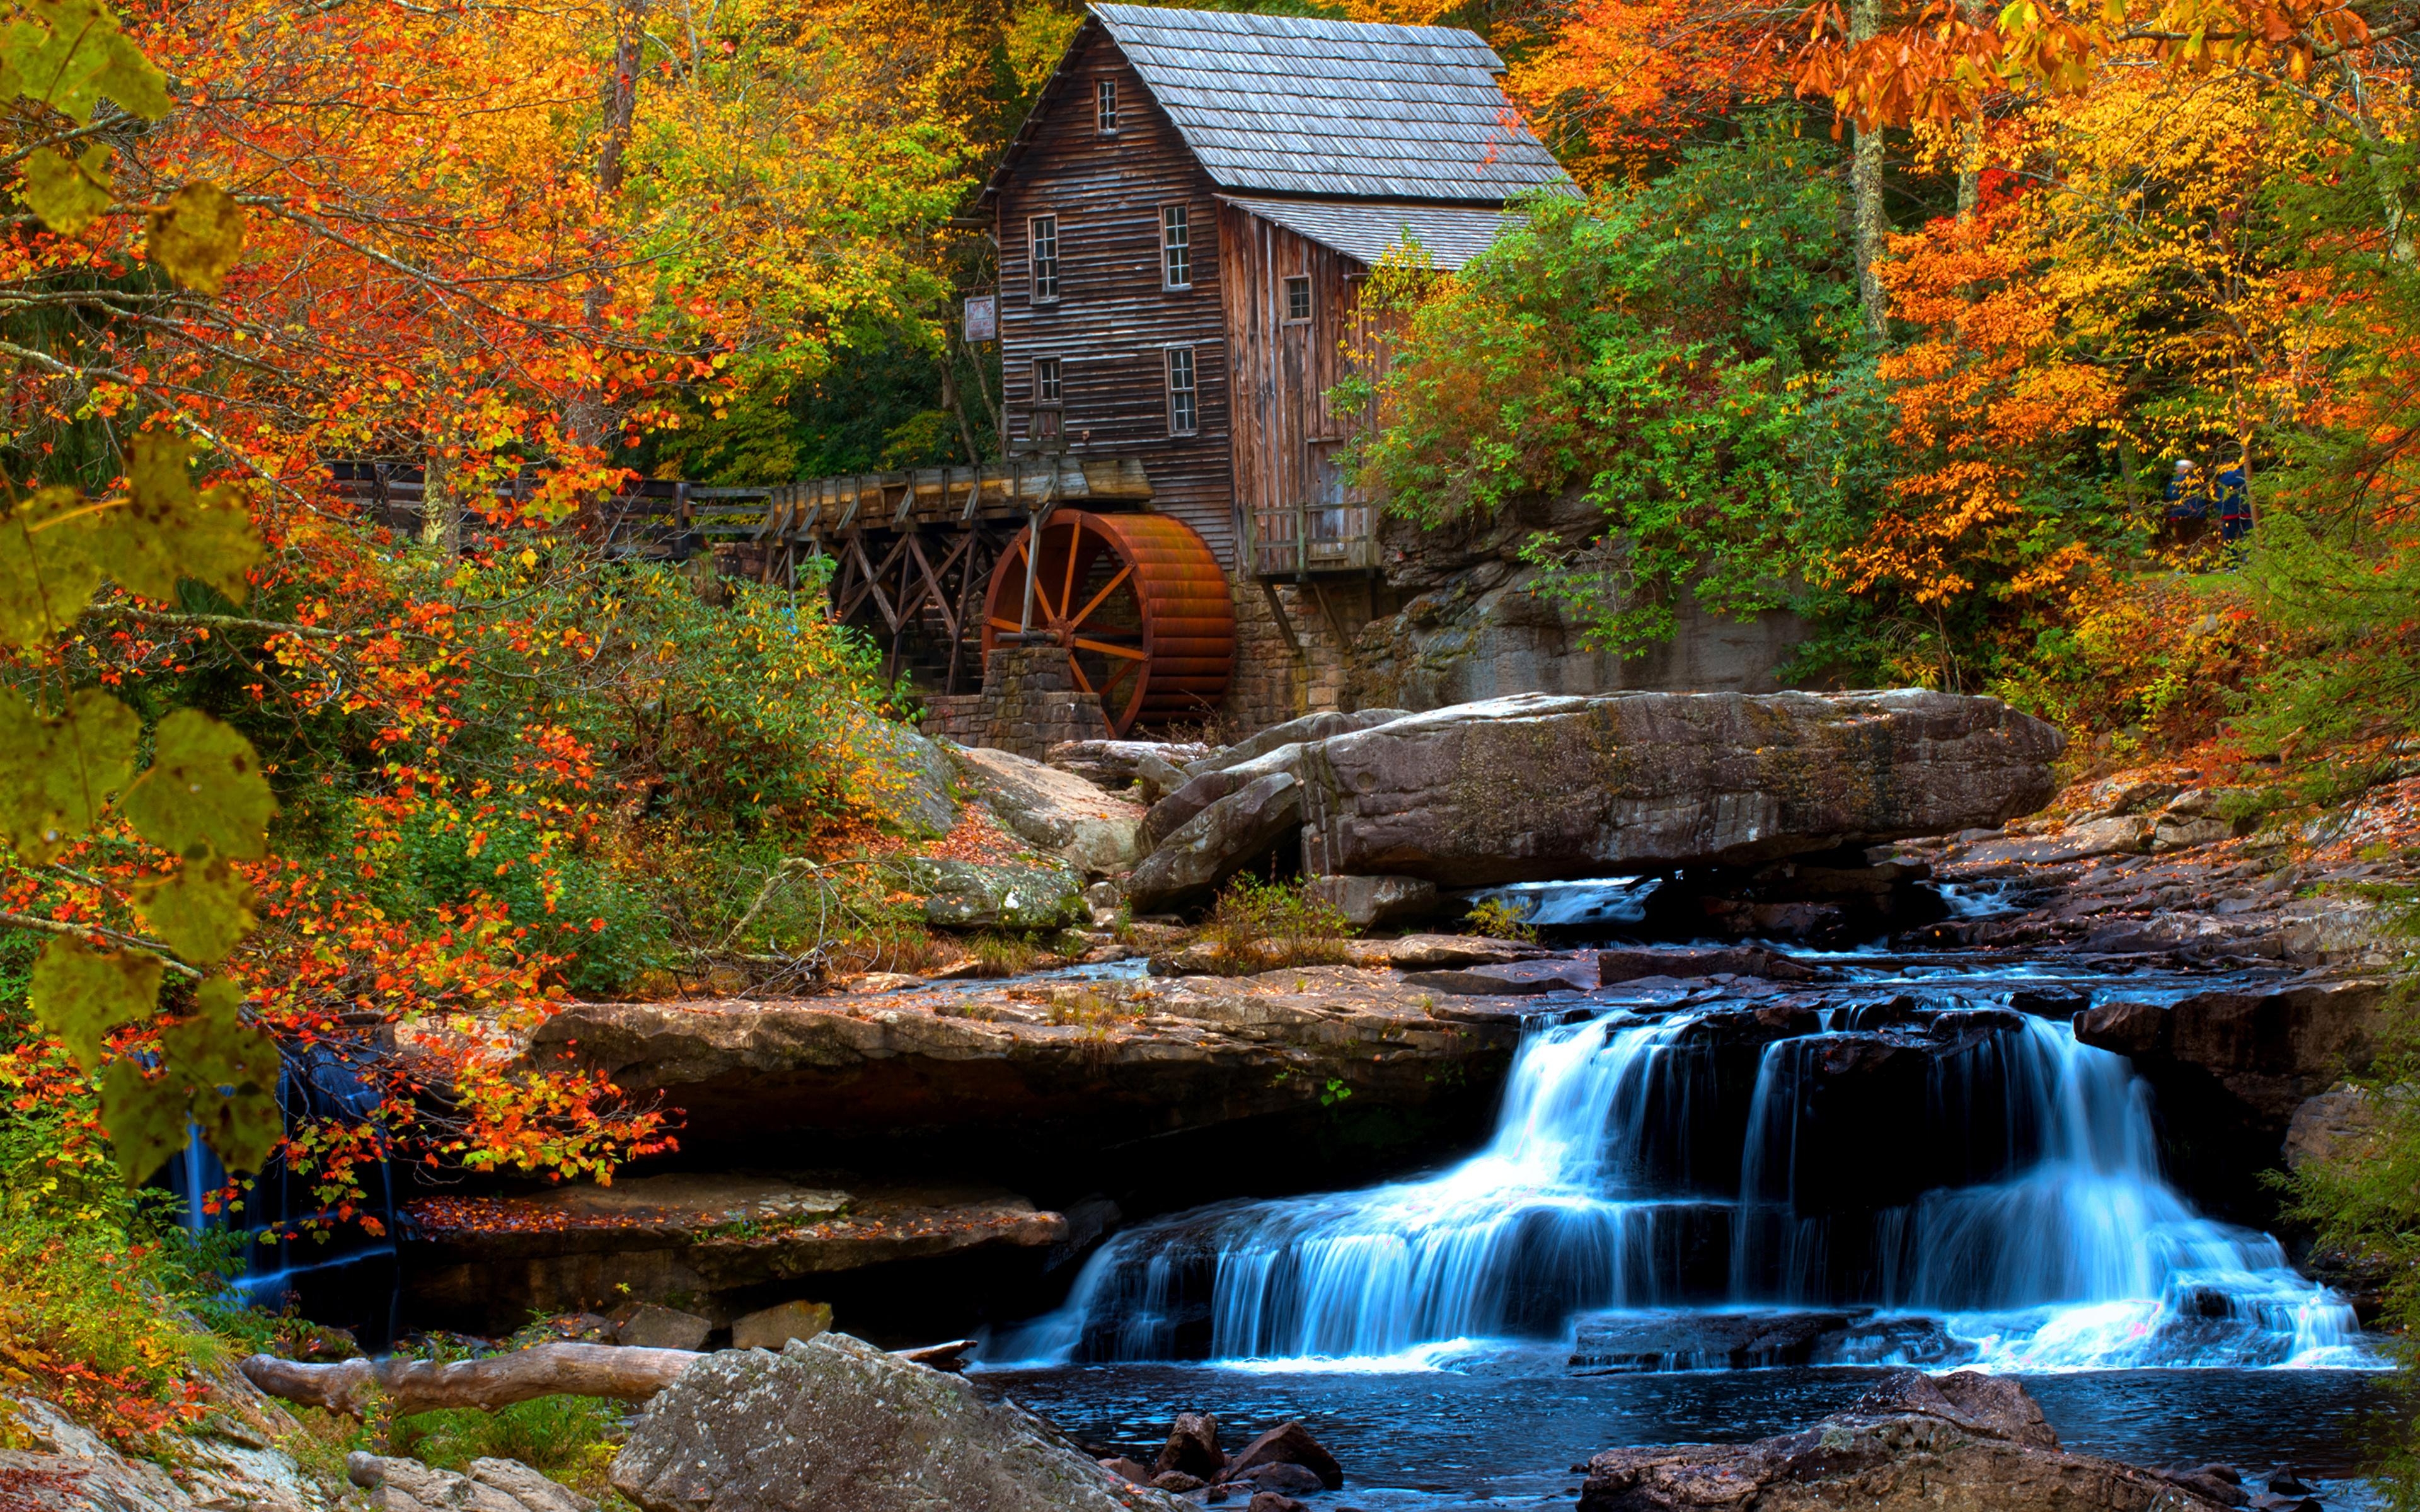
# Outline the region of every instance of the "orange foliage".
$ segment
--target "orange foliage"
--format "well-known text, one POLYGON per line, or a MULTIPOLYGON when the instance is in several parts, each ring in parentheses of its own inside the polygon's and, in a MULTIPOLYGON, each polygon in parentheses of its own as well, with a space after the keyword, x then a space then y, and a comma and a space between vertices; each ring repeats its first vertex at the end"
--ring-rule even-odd
POLYGON ((1709 119, 1789 94, 1797 6, 1742 0, 1580 0, 1561 15, 1546 45, 1515 67, 1507 83, 1553 140, 1576 134, 1607 170, 1633 169, 1665 152, 1709 119))
POLYGON ((2064 358, 2059 307, 2037 286, 2041 254, 2009 231, 2017 211, 2008 206, 1965 222, 1939 222, 1921 234, 1893 239, 1893 258, 1880 270, 1896 316, 1920 328, 1922 335, 1882 360, 1880 374, 1891 387, 1900 417, 1891 437, 1909 460, 1865 541, 1847 552, 1839 569, 1851 591, 1864 594, 1886 583, 1933 609, 1975 589, 1987 562, 2009 596, 2046 594, 2092 570, 2090 550, 2073 540, 2040 553, 2028 550, 2024 495, 2043 465, 2118 413, 2119 384, 2105 371, 2064 358))

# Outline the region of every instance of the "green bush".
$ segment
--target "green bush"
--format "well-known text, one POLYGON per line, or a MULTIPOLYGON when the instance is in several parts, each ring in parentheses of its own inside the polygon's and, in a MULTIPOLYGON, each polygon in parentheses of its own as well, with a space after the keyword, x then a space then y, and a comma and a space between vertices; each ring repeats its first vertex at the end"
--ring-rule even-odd
POLYGON ((1311 891, 1306 880, 1264 881, 1247 876, 1233 879, 1221 890, 1199 937, 1218 949, 1211 969, 1221 974, 1242 975, 1295 966, 1342 964, 1351 959, 1345 943, 1357 933, 1341 910, 1311 891))
POLYGON ((462 1471, 475 1458, 493 1458, 516 1459, 613 1508, 628 1506, 610 1485, 610 1463, 628 1435, 632 1410, 618 1402, 581 1396, 551 1396, 510 1404, 491 1412, 470 1409, 438 1411, 397 1419, 392 1427, 388 1448, 439 1469, 462 1471))

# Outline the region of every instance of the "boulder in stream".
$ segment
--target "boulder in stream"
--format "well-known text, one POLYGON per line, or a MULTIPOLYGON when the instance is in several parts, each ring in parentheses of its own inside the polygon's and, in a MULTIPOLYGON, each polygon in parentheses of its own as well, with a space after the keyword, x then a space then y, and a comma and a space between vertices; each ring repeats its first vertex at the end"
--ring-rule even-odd
POLYGON ((729 1350, 706 1358, 651 1400, 613 1466, 613 1486, 647 1512, 1187 1512, 1187 1503, 1110 1473, 1066 1443, 1039 1420, 1011 1406, 985 1401, 963 1380, 912 1364, 845 1335, 826 1334, 779 1351, 729 1350))
POLYGON ((1791 856, 2001 824, 2044 806, 2055 793, 2050 765, 2064 743, 2058 730, 1992 699, 1904 689, 1849 693, 1525 695, 1435 710, 1303 746, 1304 868, 1312 874, 1404 874, 1457 888, 1686 867, 1750 865, 1791 856))
POLYGON ((2080 1507, 2128 1512, 2217 1512, 2220 1502, 2155 1472, 2063 1450, 2034 1400, 2015 1381, 1965 1371, 1935 1379, 1913 1370, 1894 1370, 1850 1408, 1799 1432, 1749 1443, 1610 1449, 1590 1459, 1580 1512, 2064 1512, 2080 1507))
POLYGON ((1315 1477, 1320 1486, 1331 1490, 1342 1487, 1344 1477, 1339 1461, 1297 1421, 1291 1421, 1256 1437, 1227 1462, 1224 1474, 1231 1480, 1256 1478, 1254 1473, 1259 1467, 1282 1464, 1301 1467, 1315 1477))
POLYGON ((1180 1412, 1176 1417, 1168 1439, 1155 1460, 1154 1473, 1180 1472, 1206 1482, 1217 1478, 1226 1463, 1226 1456, 1217 1445, 1218 1425, 1214 1415, 1199 1412, 1180 1412))

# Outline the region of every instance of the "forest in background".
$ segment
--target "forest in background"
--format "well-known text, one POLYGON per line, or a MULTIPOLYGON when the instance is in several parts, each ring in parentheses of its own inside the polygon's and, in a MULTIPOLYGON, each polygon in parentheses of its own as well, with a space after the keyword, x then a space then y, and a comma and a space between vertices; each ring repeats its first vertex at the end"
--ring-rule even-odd
MULTIPOLYGON (((19 1370, 133 1433, 176 1421, 194 1357, 108 1284, 128 1253, 169 1257, 176 1243, 122 1196, 195 1118, 240 1169, 274 1151, 344 1226, 377 1166, 597 1176, 678 1137, 663 1115, 597 1080, 507 1072, 496 1048, 569 996, 807 985, 928 949, 880 865, 903 843, 891 725, 913 702, 806 592, 742 586, 710 606, 683 573, 600 562, 572 528, 596 492, 628 472, 726 484, 971 459, 993 448, 999 378, 953 333, 957 299, 990 280, 985 238, 953 224, 1078 20, 1063 5, 628 1, 565 7, 21 0, 0 39, 0 166, 14 177, 0 332, 8 376, 1 719, 14 759, 0 788, 0 1303, 19 1370), (330 486, 329 461, 368 456, 426 466, 435 504, 420 537, 383 532, 330 486), (380 1093, 380 1116, 278 1122, 265 1102, 276 1064, 334 1056, 380 1093), (65 540, 97 522, 134 522, 68 603, 27 542, 65 540), (169 775, 208 770, 226 799, 198 822, 157 801, 169 775), (547 486, 509 502, 491 485, 542 460, 547 486), (209 522, 157 554, 143 531, 170 517, 209 522)), ((1438 522, 1541 491, 1585 490, 1606 517, 1598 540, 1533 542, 1548 585, 1609 645, 1666 634, 1679 594, 1733 614, 1792 606, 1815 627, 1804 676, 1993 692, 2073 732, 2079 770, 2177 761, 2240 780, 2244 805, 2285 816, 2405 774, 2420 704, 2413 521, 2412 12, 2388 5, 2154 0, 2086 9, 1538 0, 1464 6, 1355 0, 1290 12, 1473 26, 1509 59, 1511 90, 1583 185, 1455 276, 1404 258, 1378 280, 1407 331, 1359 465, 1400 513, 1438 522), (2163 485, 2178 460, 2242 475, 2255 528, 2231 547, 2214 518, 2172 524, 2163 485)))

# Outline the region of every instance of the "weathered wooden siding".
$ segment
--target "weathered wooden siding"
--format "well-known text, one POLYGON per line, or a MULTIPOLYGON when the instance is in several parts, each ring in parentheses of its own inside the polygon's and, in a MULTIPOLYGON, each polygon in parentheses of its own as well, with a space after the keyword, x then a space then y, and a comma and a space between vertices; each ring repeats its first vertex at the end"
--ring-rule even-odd
POLYGON ((1233 206, 1220 206, 1223 298, 1234 363, 1233 428, 1236 499, 1248 519, 1253 510, 1313 502, 1319 498, 1318 462, 1350 436, 1352 426, 1332 412, 1325 395, 1351 371, 1345 345, 1354 329, 1363 267, 1357 261, 1233 206), (1309 277, 1312 307, 1308 323, 1288 322, 1285 284, 1293 277, 1309 277))
POLYGON ((1155 512, 1173 515, 1194 528, 1231 571, 1236 563, 1239 532, 1230 455, 1230 356, 1219 307, 1222 252, 1218 208, 1209 180, 1134 70, 1098 27, 1090 27, 1034 135, 998 196, 1004 394, 1011 445, 1032 444, 1032 361, 1039 356, 1061 359, 1065 438, 1070 451, 1087 456, 1139 456, 1149 473, 1155 512), (1163 352, 1180 343, 1195 347, 1199 414, 1195 436, 1170 436, 1163 352), (1028 224, 1040 213, 1059 217, 1060 294, 1056 303, 1035 303, 1031 295, 1028 224), (1192 268, 1187 290, 1161 286, 1160 208, 1174 201, 1190 208, 1192 268), (1095 83, 1106 76, 1119 85, 1121 122, 1114 138, 1094 131, 1095 83))

